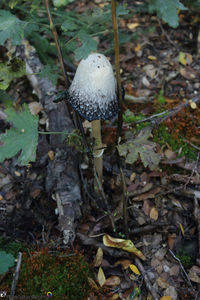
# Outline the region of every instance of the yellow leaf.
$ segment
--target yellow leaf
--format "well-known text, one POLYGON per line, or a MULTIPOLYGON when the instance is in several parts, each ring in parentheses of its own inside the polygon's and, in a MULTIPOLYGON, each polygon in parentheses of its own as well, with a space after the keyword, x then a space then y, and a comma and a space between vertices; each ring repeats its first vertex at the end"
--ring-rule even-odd
POLYGON ((146 259, 144 255, 143 255, 141 251, 136 248, 131 240, 126 240, 122 239, 114 238, 106 234, 105 234, 103 238, 103 242, 105 246, 110 247, 118 248, 128 252, 132 253, 137 256, 141 259, 144 260, 146 259))
POLYGON ((148 57, 149 60, 156 60, 158 59, 154 56, 150 55, 148 57))
POLYGON ((164 297, 160 298, 160 300, 172 300, 171 296, 162 296, 164 297))
POLYGON ((187 65, 191 64, 193 60, 192 55, 188 53, 180 52, 179 55, 179 62, 183 65, 187 65))
POLYGON ((156 207, 152 207, 151 211, 150 212, 150 218, 156 221, 158 218, 158 211, 156 207))
POLYGON ((130 23, 126 25, 128 26, 127 27, 131 30, 132 30, 139 26, 139 23, 130 23))
POLYGON ((134 49, 134 50, 136 53, 140 51, 141 49, 141 45, 139 44, 137 44, 135 48, 134 49))
POLYGON ((102 287, 106 281, 106 279, 102 268, 100 267, 98 272, 97 279, 100 286, 102 287))
POLYGON ((135 265, 131 264, 130 266, 129 264, 130 269, 137 275, 140 275, 141 274, 137 267, 135 265))
POLYGON ((179 225, 183 236, 184 236, 184 230, 182 224, 180 223, 179 225))
POLYGON ((197 107, 196 103, 191 100, 188 102, 190 102, 190 106, 192 109, 196 109, 197 107))
POLYGON ((98 248, 95 258, 93 262, 93 266, 95 267, 99 267, 101 265, 103 257, 103 253, 102 248, 98 248))

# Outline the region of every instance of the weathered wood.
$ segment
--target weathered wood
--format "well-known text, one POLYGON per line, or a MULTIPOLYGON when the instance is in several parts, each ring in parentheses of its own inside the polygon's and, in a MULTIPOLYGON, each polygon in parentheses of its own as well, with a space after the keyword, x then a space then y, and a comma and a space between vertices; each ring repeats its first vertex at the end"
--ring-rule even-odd
MULTIPOLYGON (((55 156, 53 160, 49 159, 47 169, 46 188, 47 192, 53 194, 57 202, 59 214, 59 228, 63 234, 63 242, 67 244, 71 243, 75 237, 75 228, 76 220, 80 219, 81 213, 80 206, 81 202, 80 183, 78 169, 78 154, 68 146, 62 139, 61 135, 52 134, 49 139, 50 147, 54 152, 55 156)), ((51 132, 66 131, 69 133, 74 130, 74 126, 69 114, 66 103, 62 102, 56 103, 52 102, 57 92, 56 87, 46 78, 42 78, 38 75, 27 75, 28 78, 43 107, 47 117, 47 130, 51 132)), ((21 46, 17 47, 16 54, 17 56, 25 60, 27 74, 39 73, 42 70, 43 66, 38 57, 35 49, 30 45, 28 41, 24 40, 21 46)))

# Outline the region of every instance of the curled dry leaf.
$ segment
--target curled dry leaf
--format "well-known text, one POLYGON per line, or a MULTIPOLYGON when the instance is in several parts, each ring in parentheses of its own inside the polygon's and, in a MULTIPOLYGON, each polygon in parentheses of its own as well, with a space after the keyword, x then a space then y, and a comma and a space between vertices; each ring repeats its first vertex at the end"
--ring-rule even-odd
POLYGON ((144 260, 146 259, 144 255, 143 255, 141 251, 136 248, 131 240, 126 240, 122 239, 114 238, 106 234, 105 234, 103 238, 103 242, 105 246, 110 247, 118 248, 123 250, 132 253, 141 259, 144 260))
POLYGON ((106 280, 103 269, 100 267, 99 268, 99 269, 97 277, 98 282, 101 287, 105 284, 106 280))
POLYGON ((119 261, 115 262, 114 266, 115 264, 116 266, 121 264, 125 270, 129 268, 128 267, 131 265, 131 261, 127 259, 123 259, 121 260, 117 260, 119 261))
POLYGON ((98 248, 95 258, 93 262, 93 266, 95 267, 99 267, 101 265, 103 257, 103 253, 102 248, 98 248))

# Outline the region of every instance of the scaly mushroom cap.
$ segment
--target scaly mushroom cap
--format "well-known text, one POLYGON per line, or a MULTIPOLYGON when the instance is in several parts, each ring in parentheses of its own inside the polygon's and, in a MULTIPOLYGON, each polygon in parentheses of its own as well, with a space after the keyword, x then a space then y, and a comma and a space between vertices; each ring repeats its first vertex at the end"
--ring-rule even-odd
POLYGON ((97 53, 93 53, 88 56, 87 59, 83 59, 80 63, 78 67, 71 85, 68 91, 68 99, 73 108, 81 115, 86 119, 90 121, 95 120, 101 119, 106 120, 112 118, 119 111, 119 107, 118 103, 117 94, 116 82, 111 64, 105 56, 101 54, 97 53))

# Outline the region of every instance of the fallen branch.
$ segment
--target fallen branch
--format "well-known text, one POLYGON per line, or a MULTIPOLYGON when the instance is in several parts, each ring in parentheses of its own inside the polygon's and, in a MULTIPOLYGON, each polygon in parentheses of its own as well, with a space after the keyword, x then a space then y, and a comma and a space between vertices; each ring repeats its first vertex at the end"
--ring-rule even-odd
POLYGON ((9 300, 13 300, 14 299, 15 291, 19 275, 19 273, 21 265, 22 258, 22 254, 23 253, 19 252, 17 264, 14 276, 12 283, 10 295, 9 300))
MULTIPOLYGON (((80 184, 78 170, 78 161, 79 161, 77 153, 70 148, 62 139, 61 135, 51 134, 49 138, 50 149, 54 152, 54 159, 48 161, 46 181, 46 191, 51 194, 58 204, 59 208, 59 223, 58 227, 63 234, 63 242, 67 244, 71 243, 75 237, 75 222, 81 217, 80 205, 81 201, 80 184)), ((54 103, 53 101, 57 92, 56 87, 50 82, 48 78, 42 78, 38 75, 29 75, 27 76, 45 111, 48 120, 47 130, 53 132, 60 132, 65 131, 70 134, 74 129, 74 127, 66 105, 64 102, 54 103)), ((35 49, 31 46, 27 40, 24 40, 22 45, 16 48, 16 55, 25 61, 27 74, 37 74, 44 68, 38 57, 35 49)))

